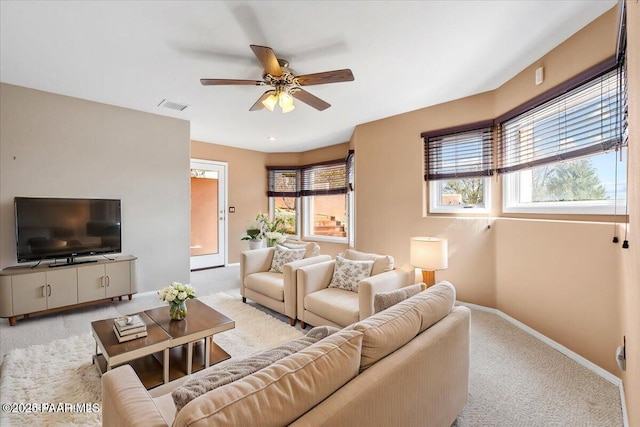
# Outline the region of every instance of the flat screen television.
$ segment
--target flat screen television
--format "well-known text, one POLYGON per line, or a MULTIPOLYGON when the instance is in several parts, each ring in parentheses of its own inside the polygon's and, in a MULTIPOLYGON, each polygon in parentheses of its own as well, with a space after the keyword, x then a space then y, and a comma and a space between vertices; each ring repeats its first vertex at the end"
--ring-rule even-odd
POLYGON ((47 198, 43 197, 14 197, 17 262, 21 263, 51 259, 66 258, 67 263, 81 263, 74 258, 78 257, 121 252, 121 200, 111 199, 47 198))

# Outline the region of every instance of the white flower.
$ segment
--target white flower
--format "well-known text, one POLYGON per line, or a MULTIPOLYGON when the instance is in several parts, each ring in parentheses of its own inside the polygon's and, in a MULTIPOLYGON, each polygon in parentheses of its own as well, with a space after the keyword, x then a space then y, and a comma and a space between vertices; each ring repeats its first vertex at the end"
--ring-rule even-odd
POLYGON ((183 301, 189 298, 195 298, 195 290, 192 286, 188 284, 183 284, 178 282, 174 282, 169 285, 157 291, 159 299, 170 303, 176 301, 183 301))

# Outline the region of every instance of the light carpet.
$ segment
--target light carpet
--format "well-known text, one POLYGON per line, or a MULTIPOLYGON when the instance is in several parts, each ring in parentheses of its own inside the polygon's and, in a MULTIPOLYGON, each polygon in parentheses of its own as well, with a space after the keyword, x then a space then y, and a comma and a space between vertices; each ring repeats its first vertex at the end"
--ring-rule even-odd
MULTIPOLYGON (((0 373, 0 399, 3 405, 10 402, 56 404, 101 403, 101 390, 100 377, 91 359, 95 351, 95 342, 90 334, 57 340, 46 344, 13 350, 5 356, 0 373)), ((203 302, 231 318, 235 321, 235 329, 214 335, 214 340, 234 358, 244 357, 265 349, 270 348, 303 335, 300 331, 277 319, 242 302, 239 298, 235 298, 223 293, 198 298, 203 302)), ((9 413, 2 411, 0 417, 0 426, 101 426, 101 412, 59 412, 9 413)))

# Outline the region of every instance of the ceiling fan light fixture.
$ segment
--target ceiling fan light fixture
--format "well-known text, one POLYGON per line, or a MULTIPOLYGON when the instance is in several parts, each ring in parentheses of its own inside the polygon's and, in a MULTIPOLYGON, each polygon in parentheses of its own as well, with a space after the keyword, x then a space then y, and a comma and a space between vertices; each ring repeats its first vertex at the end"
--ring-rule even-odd
POLYGON ((262 103, 268 110, 273 111, 275 106, 278 101, 278 97, 273 92, 272 94, 262 101, 262 103))
POLYGON ((284 109, 286 107, 292 106, 293 104, 293 97, 286 91, 281 91, 279 95, 279 103, 280 107, 284 109))
POLYGON ((292 111, 296 108, 294 104, 292 102, 290 105, 286 105, 282 106, 281 107, 283 113, 287 113, 292 111))

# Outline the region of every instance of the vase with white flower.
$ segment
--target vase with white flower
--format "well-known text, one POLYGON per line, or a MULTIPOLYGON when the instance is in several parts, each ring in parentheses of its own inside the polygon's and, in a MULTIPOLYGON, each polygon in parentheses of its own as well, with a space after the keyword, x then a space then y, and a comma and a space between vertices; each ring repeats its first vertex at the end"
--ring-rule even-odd
POLYGON ((260 225, 262 233, 267 242, 267 247, 272 247, 279 243, 286 241, 286 225, 283 218, 277 218, 273 221, 270 221, 267 215, 262 213, 257 215, 256 220, 260 225))
POLYGON ((173 283, 157 291, 159 299, 168 303, 169 303, 169 315, 172 320, 182 320, 186 317, 187 311, 186 300, 189 299, 195 298, 195 290, 191 285, 174 282, 173 283))

